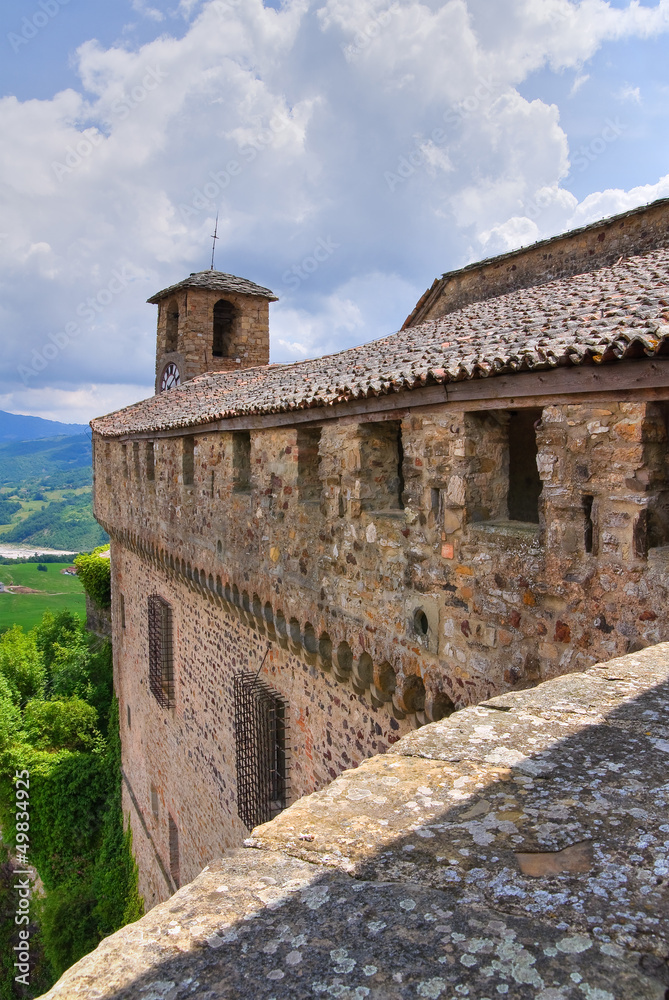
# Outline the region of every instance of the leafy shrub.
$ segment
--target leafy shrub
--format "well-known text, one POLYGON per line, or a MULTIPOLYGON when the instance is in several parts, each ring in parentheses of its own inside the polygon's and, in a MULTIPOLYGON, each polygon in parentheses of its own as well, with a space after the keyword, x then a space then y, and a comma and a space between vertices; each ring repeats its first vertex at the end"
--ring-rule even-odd
POLYGON ((82 697, 96 708, 102 728, 106 726, 112 699, 112 658, 111 645, 106 642, 101 644, 98 638, 90 635, 79 617, 66 610, 54 616, 50 611, 44 613, 41 623, 32 630, 47 670, 47 692, 51 695, 82 697))
POLYGON ((95 912, 100 934, 106 936, 128 923, 139 919, 144 913, 143 901, 138 892, 137 883, 138 873, 132 850, 132 836, 130 827, 124 832, 121 787, 121 745, 119 728, 118 701, 114 699, 110 715, 106 759, 107 776, 108 780, 106 809, 103 820, 102 844, 96 858, 92 882, 97 902, 95 912))
POLYGON ((44 564, 43 563, 39 563, 37 567, 37 570, 42 572, 46 572, 48 571, 48 567, 44 564))
POLYGON ((43 696, 45 684, 46 673, 41 655, 36 642, 35 636, 31 633, 26 634, 21 626, 15 625, 3 633, 0 639, 0 671, 8 681, 14 700, 23 703, 32 698, 43 696))
POLYGON ((0 751, 2 751, 15 740, 21 727, 21 713, 14 701, 9 683, 3 674, 0 674, 0 751))
POLYGON ((32 700, 26 706, 23 715, 25 738, 35 749, 50 750, 90 750, 101 739, 97 729, 97 713, 94 707, 77 697, 56 699, 49 701, 32 700))
POLYGON ((90 880, 75 876, 49 891, 39 906, 38 914, 42 930, 45 953, 56 977, 60 977, 67 968, 95 948, 100 940, 94 915, 95 899, 90 880))
POLYGON ((109 607, 111 603, 111 573, 110 558, 101 558, 101 553, 108 550, 109 546, 100 546, 90 553, 77 556, 74 561, 77 571, 87 595, 100 607, 109 607))

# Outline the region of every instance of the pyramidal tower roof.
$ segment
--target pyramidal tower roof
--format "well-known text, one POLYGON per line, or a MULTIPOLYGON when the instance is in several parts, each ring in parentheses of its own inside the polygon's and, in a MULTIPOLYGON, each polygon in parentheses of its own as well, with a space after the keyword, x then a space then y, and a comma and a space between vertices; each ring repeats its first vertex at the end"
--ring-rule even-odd
POLYGON ((156 304, 164 298, 180 290, 191 287, 209 289, 217 291, 257 296, 273 301, 278 301, 278 297, 269 289, 244 278, 210 269, 204 271, 191 273, 189 277, 156 293, 148 299, 148 303, 156 304))

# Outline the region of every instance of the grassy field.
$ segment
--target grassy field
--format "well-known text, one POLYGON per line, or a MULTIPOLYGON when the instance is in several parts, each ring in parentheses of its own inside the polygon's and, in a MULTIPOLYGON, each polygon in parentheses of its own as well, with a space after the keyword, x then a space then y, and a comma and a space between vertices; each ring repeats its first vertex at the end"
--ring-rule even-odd
POLYGON ((31 563, 20 565, 0 565, 0 582, 6 585, 20 585, 40 592, 32 594, 20 594, 0 593, 0 629, 16 624, 22 625, 25 629, 29 629, 39 622, 44 612, 48 609, 55 613, 66 608, 82 616, 85 616, 85 599, 82 585, 78 577, 63 575, 61 571, 65 565, 55 563, 47 564, 47 572, 38 571, 37 564, 31 563))

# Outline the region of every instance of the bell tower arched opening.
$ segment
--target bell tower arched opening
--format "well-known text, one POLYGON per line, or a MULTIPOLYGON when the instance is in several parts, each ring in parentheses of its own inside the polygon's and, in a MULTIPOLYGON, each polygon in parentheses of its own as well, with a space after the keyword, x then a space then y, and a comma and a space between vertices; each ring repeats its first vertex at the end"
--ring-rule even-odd
POLYGON ((224 299, 220 299, 215 304, 213 310, 213 323, 212 356, 216 358, 230 357, 230 349, 233 338, 235 323, 238 311, 232 303, 224 299))
POLYGON ((177 352, 178 346, 179 312, 177 300, 173 298, 168 301, 166 308, 166 324, 165 347, 165 353, 177 352))

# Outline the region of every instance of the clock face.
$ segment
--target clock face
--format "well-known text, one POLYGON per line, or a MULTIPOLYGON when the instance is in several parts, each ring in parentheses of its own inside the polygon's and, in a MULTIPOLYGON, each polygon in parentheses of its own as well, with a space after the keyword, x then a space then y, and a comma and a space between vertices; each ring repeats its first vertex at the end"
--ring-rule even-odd
POLYGON ((162 374, 160 388, 161 392, 179 386, 180 382, 180 375, 179 370, 176 364, 172 362, 165 367, 162 374))

